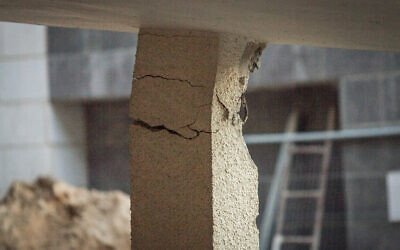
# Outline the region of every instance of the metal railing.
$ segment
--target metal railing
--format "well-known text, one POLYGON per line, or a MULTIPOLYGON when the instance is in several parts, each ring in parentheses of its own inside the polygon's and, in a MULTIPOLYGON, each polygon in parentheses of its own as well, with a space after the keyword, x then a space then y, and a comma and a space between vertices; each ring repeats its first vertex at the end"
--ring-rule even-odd
POLYGON ((250 134, 244 135, 245 140, 247 145, 264 144, 275 144, 287 142, 308 142, 330 140, 342 140, 357 139, 368 138, 381 137, 396 136, 400 135, 400 126, 387 126, 389 127, 372 128, 354 129, 350 129, 331 131, 327 131, 305 132, 294 133, 260 134, 250 134))

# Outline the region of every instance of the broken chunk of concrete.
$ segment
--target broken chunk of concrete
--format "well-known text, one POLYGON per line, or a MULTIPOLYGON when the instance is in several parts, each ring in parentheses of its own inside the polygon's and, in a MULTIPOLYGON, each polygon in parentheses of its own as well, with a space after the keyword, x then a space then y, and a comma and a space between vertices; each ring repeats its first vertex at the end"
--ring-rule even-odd
POLYGON ((109 192, 91 191, 81 188, 76 188, 48 178, 39 178, 35 183, 29 184, 22 182, 15 182, 10 189, 4 199, 0 203, 0 249, 110 249, 130 249, 130 201, 128 196, 119 191, 109 192))

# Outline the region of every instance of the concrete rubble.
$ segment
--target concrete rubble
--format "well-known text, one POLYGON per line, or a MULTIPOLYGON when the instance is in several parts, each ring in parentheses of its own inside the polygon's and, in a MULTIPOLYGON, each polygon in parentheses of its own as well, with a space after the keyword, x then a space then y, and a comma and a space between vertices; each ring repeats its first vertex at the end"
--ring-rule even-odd
POLYGON ((103 192, 73 187, 61 182, 48 178, 39 178, 32 184, 21 182, 16 182, 12 185, 4 199, 0 203, 0 250, 7 249, 106 249, 130 249, 130 200, 128 196, 119 191, 103 192))

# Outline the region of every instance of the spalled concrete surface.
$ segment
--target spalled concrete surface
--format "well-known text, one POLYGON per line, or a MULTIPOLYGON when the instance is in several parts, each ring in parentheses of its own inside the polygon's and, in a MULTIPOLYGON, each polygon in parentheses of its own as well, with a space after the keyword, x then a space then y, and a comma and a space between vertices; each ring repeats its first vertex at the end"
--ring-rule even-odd
POLYGON ((266 45, 247 42, 246 38, 227 35, 220 35, 219 59, 214 89, 211 126, 213 131, 219 131, 212 136, 213 209, 214 229, 214 248, 219 249, 258 249, 258 230, 256 226, 256 218, 258 214, 258 172, 249 154, 242 135, 242 128, 243 122, 239 114, 242 104, 242 97, 247 87, 249 71, 253 71, 259 56, 266 45))
POLYGON ((256 217, 258 213, 257 178, 257 170, 250 157, 242 136, 242 119, 239 115, 243 102, 242 96, 247 87, 248 73, 258 66, 258 58, 265 45, 253 42, 238 36, 205 32, 149 29, 144 29, 140 31, 131 99, 131 158, 132 180, 131 197, 132 201, 132 249, 258 249, 258 231, 256 227, 256 217))

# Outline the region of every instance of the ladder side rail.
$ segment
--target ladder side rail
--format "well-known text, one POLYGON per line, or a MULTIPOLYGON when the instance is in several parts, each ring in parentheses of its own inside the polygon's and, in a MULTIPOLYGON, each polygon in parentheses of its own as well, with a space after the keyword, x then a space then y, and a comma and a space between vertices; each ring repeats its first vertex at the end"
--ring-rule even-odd
POLYGON ((282 184, 280 189, 279 200, 279 209, 277 218, 276 229, 273 240, 273 247, 275 247, 271 250, 280 250, 283 242, 283 230, 285 217, 286 207, 286 199, 283 195, 283 192, 286 192, 288 184, 288 179, 289 175, 288 173, 290 168, 290 164, 287 164, 285 168, 285 172, 283 175, 282 184))
MULTIPOLYGON (((274 238, 273 232, 274 228, 274 225, 277 220, 277 213, 279 218, 279 212, 280 200, 282 199, 280 190, 282 190, 286 170, 290 164, 291 159, 291 155, 289 151, 292 144, 289 140, 289 142, 283 142, 280 148, 279 154, 275 168, 274 174, 266 202, 261 223, 260 230, 260 249, 265 250, 270 248, 275 249, 280 249, 271 244, 271 242, 274 238)), ((296 131, 298 124, 299 114, 297 110, 293 110, 290 114, 285 128, 286 135, 289 139, 296 131)))
MULTIPOLYGON (((323 155, 321 172, 320 181, 321 197, 317 201, 316 213, 315 218, 313 229, 314 239, 310 250, 317 250, 319 249, 322 226, 323 215, 325 207, 325 200, 327 185, 327 178, 330 160, 331 158, 332 144, 332 140, 326 140, 324 143, 325 151, 323 155)), ((335 108, 331 107, 328 112, 327 125, 327 130, 331 132, 334 128, 335 116, 335 108)))

